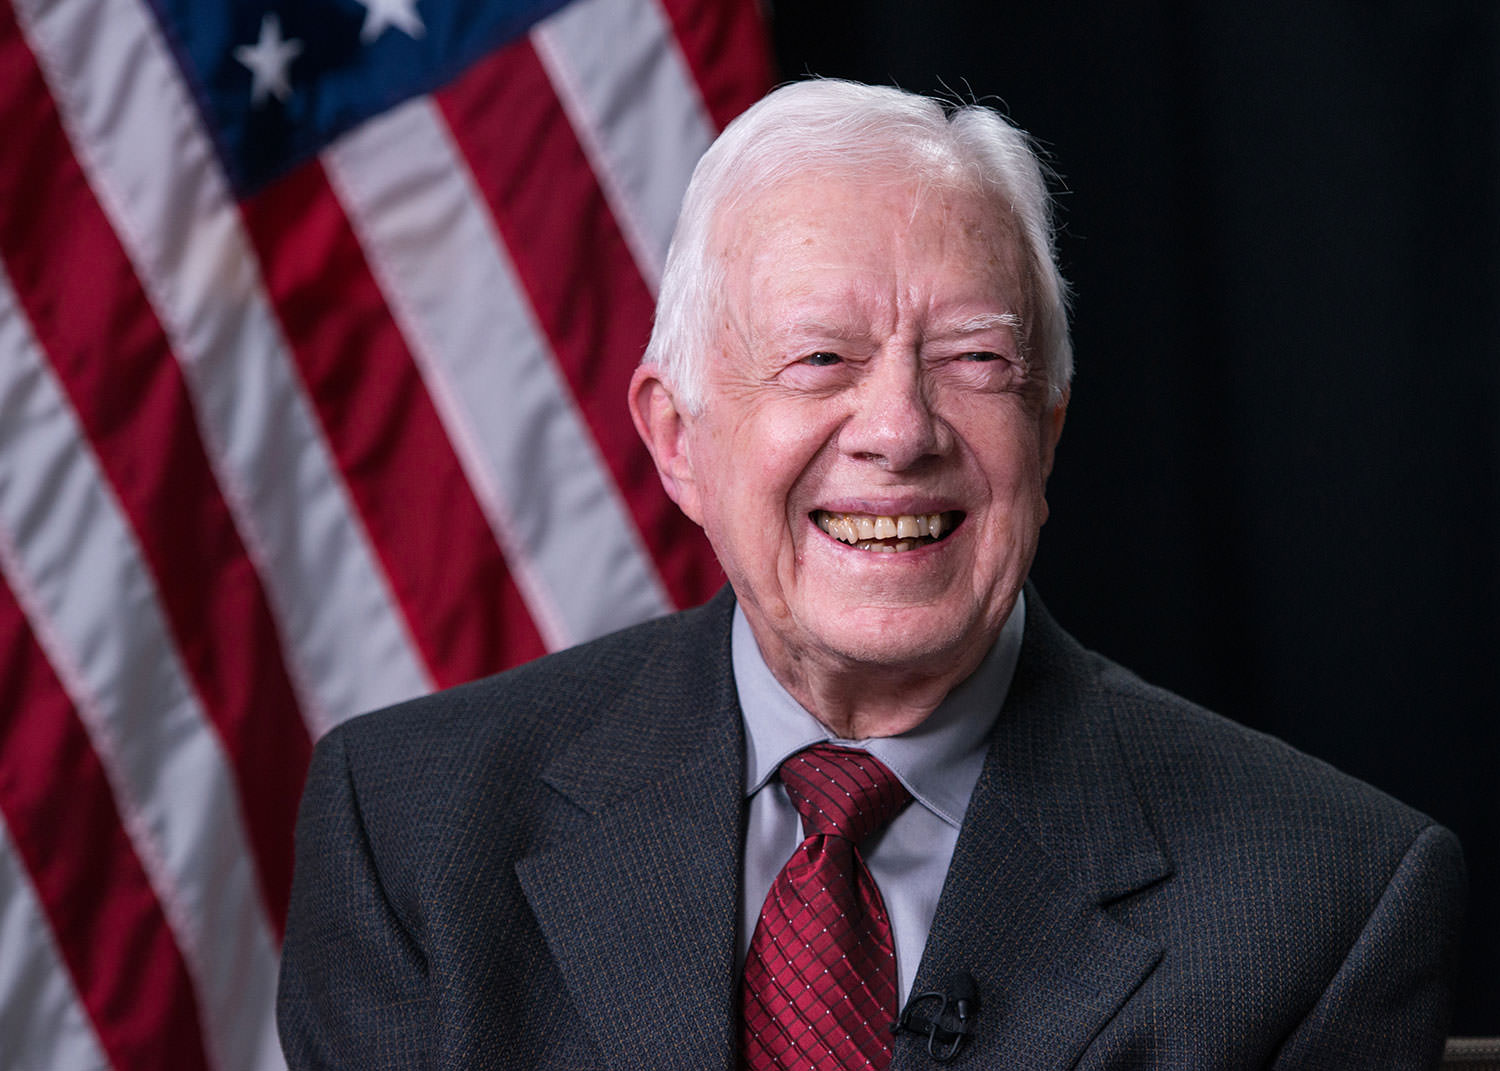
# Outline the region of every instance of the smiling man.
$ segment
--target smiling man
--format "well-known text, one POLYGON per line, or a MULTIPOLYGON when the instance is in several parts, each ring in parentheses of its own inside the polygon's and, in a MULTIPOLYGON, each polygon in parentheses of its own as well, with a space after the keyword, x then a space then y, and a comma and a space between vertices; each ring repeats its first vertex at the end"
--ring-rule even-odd
POLYGON ((843 738, 886 737, 917 727, 990 650, 1022 587, 1045 514, 1045 485, 1065 408, 1065 393, 1028 341, 1028 280, 1037 271, 975 161, 965 166, 937 147, 891 146, 890 157, 857 168, 801 157, 794 174, 742 175, 737 204, 714 216, 706 253, 722 273, 723 291, 712 300, 719 333, 702 370, 704 398, 678 398, 661 337, 635 378, 632 409, 674 499, 709 535, 763 656, 776 678, 808 712, 843 738))
POLYGON ((1463 876, 1457 842, 1423 816, 1301 754, 1153 688, 1070 640, 1026 586, 1069 392, 1071 357, 1042 171, 1022 135, 991 112, 843 82, 804 82, 775 91, 729 127, 694 172, 664 276, 655 335, 631 386, 629 406, 672 498, 706 531, 730 582, 710 605, 616 634, 497 677, 346 724, 319 743, 303 805, 279 1010, 291 1067, 916 1068, 950 1056, 955 1066, 1025 1068, 1433 1067, 1442 1046, 1463 876))

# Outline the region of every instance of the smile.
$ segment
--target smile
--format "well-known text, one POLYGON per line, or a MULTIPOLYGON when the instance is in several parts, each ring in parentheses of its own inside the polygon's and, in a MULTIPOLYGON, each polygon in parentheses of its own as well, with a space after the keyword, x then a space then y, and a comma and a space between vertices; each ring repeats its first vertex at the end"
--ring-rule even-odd
POLYGON ((958 510, 924 514, 905 514, 893 516, 830 512, 816 509, 811 515, 817 526, 835 539, 861 550, 891 553, 913 550, 939 541, 963 519, 964 514, 958 510))

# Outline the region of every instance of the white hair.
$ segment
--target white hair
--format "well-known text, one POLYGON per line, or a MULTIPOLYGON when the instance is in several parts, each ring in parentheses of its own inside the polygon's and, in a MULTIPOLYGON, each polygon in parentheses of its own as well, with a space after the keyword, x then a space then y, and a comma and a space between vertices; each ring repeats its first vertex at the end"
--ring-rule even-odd
POLYGON ((1071 380, 1073 362, 1067 317, 1068 287, 1056 264, 1051 207, 1044 170, 1026 134, 987 107, 971 105, 949 110, 939 101, 897 89, 829 79, 793 82, 770 93, 729 124, 696 165, 666 258, 652 335, 642 362, 658 367, 685 409, 696 412, 702 405, 705 356, 717 346, 718 303, 724 291, 724 267, 715 252, 714 223, 730 209, 783 180, 812 172, 863 174, 874 168, 902 170, 918 183, 977 191, 991 199, 1019 234, 1030 306, 1026 345, 1040 359, 1054 398, 1060 398, 1071 380))

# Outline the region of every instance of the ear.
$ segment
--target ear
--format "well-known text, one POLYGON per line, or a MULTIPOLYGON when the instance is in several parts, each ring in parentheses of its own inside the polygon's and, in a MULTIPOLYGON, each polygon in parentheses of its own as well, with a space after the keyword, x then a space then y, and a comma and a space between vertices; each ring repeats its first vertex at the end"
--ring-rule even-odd
POLYGON ((629 387, 628 402, 634 424, 652 457, 665 490, 684 513, 697 524, 703 525, 699 489, 689 445, 689 424, 692 418, 679 404, 675 393, 662 376, 660 369, 654 365, 642 364, 636 368, 629 387))
POLYGON ((1050 476, 1053 466, 1056 448, 1064 426, 1067 406, 1070 398, 1070 392, 1066 387, 1055 401, 1050 400, 1041 417, 1042 422, 1041 431, 1042 471, 1044 480, 1050 476))
POLYGON ((1040 417, 1040 458, 1043 486, 1043 495, 1041 505, 1041 520, 1044 524, 1050 513, 1050 507, 1045 496, 1045 486, 1053 468, 1056 448, 1064 426, 1067 406, 1070 394, 1066 387, 1060 397, 1055 400, 1049 399, 1040 417))

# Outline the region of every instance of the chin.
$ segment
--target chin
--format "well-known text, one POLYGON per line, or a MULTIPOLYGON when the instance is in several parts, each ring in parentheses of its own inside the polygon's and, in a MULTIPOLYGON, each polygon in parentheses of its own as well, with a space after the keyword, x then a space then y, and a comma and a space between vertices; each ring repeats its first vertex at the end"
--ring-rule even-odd
POLYGON ((953 659, 963 656, 975 623, 956 620, 954 615, 929 608, 918 610, 868 610, 847 615, 837 628, 825 630, 820 638, 824 647, 848 661, 879 667, 925 669, 941 672, 950 667, 953 659))

